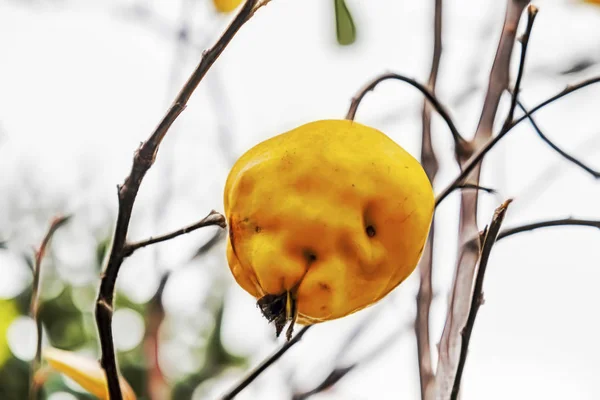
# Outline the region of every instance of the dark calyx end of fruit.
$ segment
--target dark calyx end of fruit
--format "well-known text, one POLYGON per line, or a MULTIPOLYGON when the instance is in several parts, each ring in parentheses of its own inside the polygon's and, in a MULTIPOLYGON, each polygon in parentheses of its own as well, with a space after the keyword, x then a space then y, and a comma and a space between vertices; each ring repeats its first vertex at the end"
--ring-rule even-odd
POLYGON ((289 320, 291 322, 286 332, 286 337, 288 341, 291 339, 295 322, 297 318, 297 309, 295 293, 288 291, 278 295, 266 295, 260 298, 257 302, 257 306, 260 308, 263 315, 270 323, 274 322, 276 330, 276 335, 278 338, 289 320))

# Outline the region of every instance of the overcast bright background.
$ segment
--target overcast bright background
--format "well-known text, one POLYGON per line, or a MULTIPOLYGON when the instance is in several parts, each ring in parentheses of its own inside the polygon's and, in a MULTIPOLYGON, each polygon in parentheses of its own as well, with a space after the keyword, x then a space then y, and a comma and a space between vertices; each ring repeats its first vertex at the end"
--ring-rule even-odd
MULTIPOLYGON (((128 174, 134 149, 148 136, 199 59, 202 50, 214 42, 232 16, 216 15, 210 0, 91 1, 87 0, 0 0, 0 241, 7 240, 6 249, 0 249, 0 297, 4 308, 31 285, 30 272, 22 256, 38 244, 51 217, 57 213, 73 214, 73 219, 54 236, 48 272, 42 280, 44 300, 60 294, 65 287, 83 288, 77 301, 87 330, 94 333, 92 310, 98 279, 95 251, 99 240, 110 234, 116 211, 116 186, 128 174), (183 21, 192 27, 187 45, 177 41, 177 30, 183 21)), ((137 239, 172 230, 200 219, 212 209, 223 211, 222 190, 231 163, 249 147, 266 138, 312 120, 344 117, 351 98, 362 85, 381 72, 395 71, 425 82, 429 73, 432 47, 433 0, 347 0, 358 27, 358 41, 347 48, 336 44, 332 0, 274 0, 243 27, 203 81, 162 145, 157 161, 142 184, 131 223, 130 238, 137 239)), ((599 368, 600 231, 587 228, 551 228, 504 239, 494 250, 486 277, 485 298, 473 335, 462 387, 462 399, 600 399, 599 368)), ((188 261, 214 231, 207 229, 137 253, 122 265, 117 294, 133 304, 144 304, 153 296, 163 269, 177 268, 163 295, 166 311, 161 366, 169 382, 176 382, 200 367, 203 358, 188 350, 205 323, 212 323, 203 306, 216 285, 225 289, 225 308, 221 338, 229 352, 248 358, 248 367, 256 364, 280 344, 250 297, 230 278, 222 244, 204 258, 188 261)), ((414 275, 377 306, 341 320, 314 327, 297 346, 237 398, 269 400, 289 398, 292 389, 310 389, 330 371, 340 343, 369 313, 380 311, 373 324, 340 361, 344 365, 365 356, 393 331, 403 332, 389 347, 316 399, 417 399, 419 394, 415 339, 409 326, 414 319, 418 274, 414 275)), ((488 221, 494 208, 507 197, 515 197, 504 226, 566 216, 600 218, 600 185, 590 175, 557 157, 524 122, 486 158, 482 184, 499 190, 498 195, 481 195, 480 228, 488 221)), ((438 86, 439 98, 448 105, 460 131, 470 138, 474 132, 504 16, 505 0, 444 1, 444 48, 438 86)), ((541 8, 531 38, 521 100, 530 107, 574 82, 600 74, 600 8, 573 1, 534 1, 541 8), (563 73, 581 62, 592 65, 579 72, 563 73)), ((600 170, 600 85, 569 96, 537 114, 538 125, 560 146, 600 170)), ((417 91, 399 82, 387 82, 366 97, 355 119, 385 132, 415 156, 419 156, 422 99, 417 91)), ((441 335, 455 260, 458 195, 454 194, 439 210, 432 318, 432 351, 441 335)), ((18 360, 27 361, 33 356, 34 334, 31 321, 23 315, 12 321, 1 341, 18 360)), ((142 314, 126 308, 114 316, 117 349, 128 352, 140 344, 144 331, 142 314)), ((435 187, 439 190, 457 174, 448 130, 437 115, 434 119, 434 143, 442 164, 435 187)), ((214 399, 244 374, 244 368, 228 370, 196 389, 193 399, 214 399)), ((52 400, 74 399, 67 393, 53 393, 52 400)), ((81 348, 97 356, 93 340, 81 348)))

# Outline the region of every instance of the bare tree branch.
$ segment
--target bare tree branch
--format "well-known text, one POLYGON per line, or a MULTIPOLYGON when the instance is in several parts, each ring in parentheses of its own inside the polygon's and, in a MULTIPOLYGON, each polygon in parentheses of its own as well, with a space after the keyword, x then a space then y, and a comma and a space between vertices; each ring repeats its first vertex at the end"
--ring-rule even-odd
MULTIPOLYGON (((545 228, 563 226, 577 226, 597 228, 600 229, 600 220, 593 220, 569 218, 565 218, 559 219, 546 220, 512 227, 501 230, 497 238, 497 241, 524 232, 545 228)), ((479 236, 471 238, 467 243, 467 245, 475 245, 479 240, 479 236)))
MULTIPOLYGON (((461 172, 436 198, 436 206, 440 204, 449 194, 469 176, 473 175, 478 179, 480 172, 480 163, 488 152, 517 124, 512 119, 514 112, 513 102, 516 105, 516 99, 511 101, 509 113, 501 130, 496 136, 492 137, 493 124, 502 92, 508 87, 508 71, 519 15, 517 16, 515 11, 522 10, 528 2, 521 0, 511 0, 507 9, 507 15, 500 43, 492 71, 490 75, 490 85, 477 131, 473 142, 477 151, 467 159, 458 157, 462 167, 461 172), (512 4, 516 4, 518 9, 512 4), (508 36, 512 38, 510 42, 508 36), (500 61, 504 65, 499 65, 500 61)), ((524 66, 526 51, 529 39, 530 33, 526 32, 522 39, 522 50, 515 92, 518 93, 524 66)), ((538 9, 534 7, 528 22, 527 30, 531 30, 538 9)), ((469 196, 476 202, 477 194, 469 196)), ((536 112, 532 109, 531 113, 536 112)))
MULTIPOLYGON (((433 295, 432 280, 435 216, 432 220, 428 237, 418 266, 420 275, 419 291, 416 298, 417 306, 416 317, 414 327, 417 344, 419 375, 420 379, 421 399, 426 400, 432 398, 434 386, 434 374, 432 365, 429 328, 430 318, 430 309, 433 295)), ((432 145, 431 124, 431 106, 426 99, 423 104, 422 115, 422 134, 421 163, 432 185, 439 169, 439 164, 432 145)), ((431 68, 428 83, 429 89, 434 96, 442 51, 442 17, 443 5, 442 0, 434 0, 434 38, 431 68)))
POLYGON ((448 195, 454 191, 455 186, 461 184, 470 173, 474 170, 489 151, 509 132, 520 123, 527 119, 538 111, 556 101, 567 95, 592 85, 600 82, 600 76, 590 78, 573 85, 571 85, 555 95, 543 101, 537 105, 520 117, 515 119, 509 126, 499 132, 498 135, 492 138, 479 149, 465 162, 460 174, 436 196, 436 206, 440 204, 448 195))
POLYGON ((192 232, 200 228, 208 226, 219 226, 222 228, 226 228, 226 220, 224 216, 213 209, 205 218, 193 224, 161 236, 153 237, 137 242, 125 244, 122 251, 124 257, 128 257, 136 250, 146 246, 170 240, 184 234, 192 232))
POLYGON ((39 387, 35 380, 35 376, 40 366, 41 362, 42 333, 42 324, 38 317, 39 305, 39 291, 42 262, 48 245, 55 232, 69 220, 70 216, 57 216, 52 219, 49 227, 43 238, 41 243, 35 253, 33 275, 32 292, 30 306, 30 315, 36 325, 36 330, 37 334, 36 341, 36 348, 35 355, 31 363, 29 400, 37 400, 39 387))
POLYGON ((307 325, 300 330, 293 338, 282 345, 280 349, 264 360, 240 382, 220 399, 223 400, 230 400, 234 398, 245 388, 292 347, 301 340, 305 333, 310 329, 312 325, 307 325))
MULTIPOLYGON (((479 246, 460 246, 458 260, 446 320, 439 346, 438 367, 436 377, 436 398, 442 400, 449 399, 455 378, 460 356, 460 331, 468 319, 472 289, 479 253, 479 246)), ((472 142, 473 147, 478 150, 492 139, 493 127, 501 96, 509 84, 509 69, 519 21, 528 1, 524 0, 510 0, 507 6, 505 19, 494 62, 490 74, 489 82, 478 126, 472 142)), ((461 196, 459 243, 464 243, 478 231, 477 220, 478 191, 462 191, 461 196)), ((527 45, 537 10, 534 6, 528 8, 528 25, 522 43, 523 47, 515 87, 515 93, 519 92, 521 79, 524 68, 527 45)), ((456 158, 465 176, 472 176, 470 182, 478 185, 481 169, 481 165, 474 166, 471 173, 465 172, 470 159, 457 153, 456 158)), ((512 121, 515 100, 511 100, 511 106, 502 130, 504 132, 512 121)), ((436 206, 444 198, 437 197, 436 206)))
POLYGON ((545 135, 531 115, 521 101, 517 100, 517 103, 519 107, 525 114, 529 120, 532 126, 540 138, 561 156, 584 170, 590 174, 596 179, 600 178, 600 171, 597 171, 589 167, 579 160, 574 157, 570 155, 560 148, 554 143, 545 135))
POLYGON ((594 227, 600 229, 600 220, 591 220, 567 218, 562 219, 547 220, 504 229, 499 233, 497 240, 499 240, 524 232, 543 228, 561 226, 577 226, 594 227))
POLYGON ((481 191, 492 194, 498 193, 495 189, 487 187, 472 183, 464 183, 457 186, 456 189, 462 189, 460 190, 471 189, 481 191))
POLYGON ((335 385, 349 373, 357 367, 363 367, 367 364, 375 359, 395 342, 404 335, 403 334, 409 331, 410 327, 411 326, 407 325, 393 331, 389 334, 373 349, 360 359, 347 366, 337 366, 318 384, 314 388, 310 390, 293 394, 292 400, 305 400, 319 393, 326 391, 335 385))
POLYGON ((572 85, 568 85, 565 89, 553 96, 543 101, 531 109, 528 114, 522 116, 518 118, 513 121, 508 129, 509 130, 523 121, 528 118, 528 115, 533 115, 533 114, 546 106, 563 97, 586 87, 594 84, 600 82, 600 76, 596 76, 582 81, 576 84, 572 85))
POLYGON ((497 239, 499 231, 509 205, 512 200, 507 200, 499 207, 496 210, 489 227, 484 228, 482 248, 479 258, 479 266, 477 272, 467 320, 461 332, 461 341, 460 356, 452 390, 450 400, 456 400, 458 397, 462 376, 464 369, 471 336, 478 311, 483 302, 483 286, 484 278, 491 251, 497 239))
POLYGON ((365 95, 370 91, 371 91, 380 83, 387 80, 399 80, 405 82, 419 90, 426 98, 445 121, 451 131, 456 147, 461 151, 467 147, 468 147, 468 142, 461 136, 447 110, 439 101, 435 95, 426 87, 413 79, 394 73, 388 73, 378 76, 362 88, 352 99, 350 107, 345 119, 354 120, 357 109, 365 95))
POLYGON ((147 140, 141 144, 134 156, 131 172, 125 179, 124 184, 118 187, 118 197, 119 203, 118 214, 108 261, 102 277, 96 305, 96 319, 102 352, 100 363, 106 374, 109 392, 109 399, 114 400, 122 400, 122 395, 119 383, 118 371, 112 335, 112 320, 114 291, 119 270, 125 256, 124 250, 132 211, 139 187, 146 173, 154 162, 160 144, 173 123, 185 108, 189 99, 209 69, 238 31, 250 18, 256 10, 258 0, 247 0, 237 15, 213 47, 204 52, 199 64, 181 90, 167 113, 147 140))

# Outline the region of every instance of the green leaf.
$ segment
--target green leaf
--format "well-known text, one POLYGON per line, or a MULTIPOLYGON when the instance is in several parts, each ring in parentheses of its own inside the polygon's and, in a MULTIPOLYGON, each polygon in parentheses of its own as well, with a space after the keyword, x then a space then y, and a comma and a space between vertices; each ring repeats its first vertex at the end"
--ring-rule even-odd
POLYGON ((349 45, 355 42, 356 38, 356 30, 354 22, 351 14, 344 0, 334 0, 334 4, 336 21, 336 28, 337 40, 339 44, 344 45, 349 45))

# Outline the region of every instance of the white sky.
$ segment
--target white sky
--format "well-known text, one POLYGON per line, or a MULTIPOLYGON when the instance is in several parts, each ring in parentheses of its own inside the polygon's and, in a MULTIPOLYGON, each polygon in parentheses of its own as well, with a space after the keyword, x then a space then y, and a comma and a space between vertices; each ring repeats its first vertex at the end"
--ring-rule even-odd
MULTIPOLYGON (((125 12, 134 1, 5 1, 0 1, 0 223, 0 238, 9 237, 13 249, 29 249, 39 238, 48 218, 57 211, 76 212, 78 217, 56 237, 54 247, 69 270, 67 278, 82 283, 86 278, 96 235, 101 235, 116 209, 115 187, 129 170, 133 150, 149 134, 199 58, 199 51, 186 50, 180 73, 171 73, 176 49, 172 38, 157 30, 157 23, 142 23, 125 12)), ((233 158, 259 141, 314 119, 343 118, 353 94, 367 81, 381 72, 396 71, 424 81, 429 73, 433 1, 347 0, 358 25, 359 42, 347 49, 335 45, 331 0, 275 0, 242 29, 214 66, 165 141, 156 164, 143 183, 130 232, 133 239, 180 227, 204 216, 212 208, 222 211, 222 191, 229 164, 218 144, 222 124, 233 134, 233 158)), ((558 228, 524 234, 497 244, 486 275, 486 302, 477 319, 462 387, 462 399, 599 399, 600 324, 597 309, 600 299, 600 231, 583 228, 558 228)), ((480 218, 483 227, 501 199, 515 197, 504 226, 545 219, 567 217, 600 218, 600 186, 584 172, 557 158, 525 123, 505 138, 486 160, 483 184, 500 190, 498 196, 483 196, 480 218)), ((475 84, 481 89, 458 108, 450 105, 457 126, 467 137, 473 133, 504 13, 504 1, 445 1, 444 50, 439 82, 439 97, 447 104, 466 87, 475 84)), ((600 10, 571 1, 537 1, 540 9, 529 48, 522 98, 529 107, 568 84, 600 72, 598 66, 578 75, 559 77, 555 73, 581 58, 598 56, 600 49, 600 10)), ((183 331, 212 287, 206 281, 218 277, 229 284, 224 339, 231 349, 259 361, 276 346, 252 298, 232 283, 221 251, 176 273, 165 294, 165 304, 183 331)), ((300 344, 238 398, 282 399, 285 379, 291 374, 298 387, 311 388, 326 372, 339 340, 367 315, 367 311, 313 328, 300 344)), ((418 391, 414 338, 409 331, 377 359, 353 372, 331 391, 314 399, 416 399, 418 391)), ((536 115, 539 124, 549 137, 596 169, 600 169, 600 86, 572 95, 536 115)), ((416 156, 419 151, 421 97, 414 89, 391 81, 366 97, 356 119, 384 131, 416 156)), ((135 301, 146 301, 158 283, 152 266, 155 255, 173 268, 186 260, 209 231, 183 237, 153 251, 141 251, 125 263, 119 282, 120 289, 135 301)), ((453 195, 439 210, 432 339, 436 343, 442 328, 456 252, 457 196, 453 195)), ((377 325, 348 355, 348 362, 364 353, 389 333, 415 318, 416 274, 384 301, 377 325)), ((208 0, 199 1, 189 16, 194 22, 194 40, 204 47, 220 33, 230 17, 216 17, 208 0)), ((436 116, 433 135, 443 165, 436 186, 440 190, 456 173, 448 131, 436 116)), ((3 252, 0 273, 9 286, 0 282, 1 297, 28 278, 21 265, 3 252)), ((151 11, 168 27, 178 22, 181 1, 150 0, 151 11)), ((226 387, 232 382, 223 380, 215 390, 226 387)))

